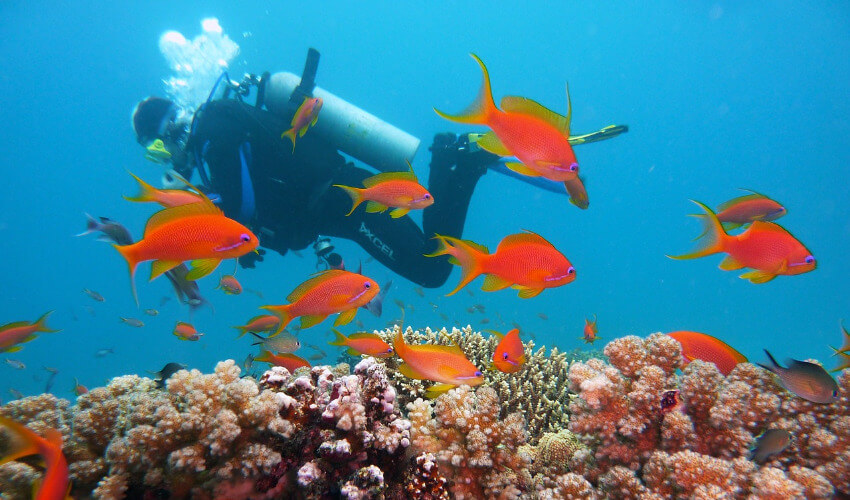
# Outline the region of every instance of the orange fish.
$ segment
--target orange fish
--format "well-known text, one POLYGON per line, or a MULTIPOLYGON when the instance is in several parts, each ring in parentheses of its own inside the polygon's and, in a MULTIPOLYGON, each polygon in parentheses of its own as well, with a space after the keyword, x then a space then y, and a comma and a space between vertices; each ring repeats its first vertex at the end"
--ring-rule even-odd
MULTIPOLYGON (((772 221, 785 215, 787 211, 782 205, 764 195, 748 190, 743 190, 752 193, 724 202, 718 206, 716 215, 726 231, 731 230, 756 221, 772 221)), ((694 216, 702 218, 707 216, 704 214, 695 214, 694 216)))
POLYGON ((234 276, 230 275, 225 275, 221 277, 220 282, 217 288, 222 289, 226 294, 237 295, 242 294, 242 286, 234 276))
POLYGON ((689 331, 676 331, 667 334, 682 344, 682 352, 684 359, 684 366, 696 359, 716 364, 718 370, 727 377, 734 367, 739 363, 747 362, 747 358, 730 346, 717 338, 701 333, 689 331))
POLYGON ((371 301, 380 289, 375 281, 360 274, 342 270, 332 269, 319 273, 301 284, 285 298, 291 304, 277 305, 269 305, 261 307, 276 315, 280 320, 276 333, 282 331, 294 317, 301 317, 301 328, 308 328, 321 322, 331 314, 340 313, 333 325, 337 326, 344 325, 353 320, 358 309, 371 301))
POLYGON ((275 315, 259 315, 250 319, 246 325, 238 326, 233 326, 240 331, 239 338, 250 332, 256 332, 256 333, 276 331, 280 323, 280 318, 275 315))
POLYGON ((199 333, 194 326, 188 323, 178 321, 175 326, 173 333, 179 340, 190 341, 197 341, 201 339, 199 338, 205 334, 199 333))
POLYGON ((582 177, 578 176, 571 180, 564 181, 566 189, 569 195, 569 202, 581 209, 587 209, 589 206, 589 200, 582 177))
POLYGON ((89 391, 86 386, 83 385, 79 383, 78 379, 75 376, 74 388, 73 386, 73 391, 75 395, 80 396, 89 392, 89 391))
POLYGON ((507 167, 521 174, 529 176, 539 176, 559 182, 575 179, 580 168, 569 140, 571 112, 568 90, 568 110, 566 118, 532 100, 515 96, 505 96, 501 102, 501 110, 496 107, 493 100, 488 71, 483 63, 475 54, 471 54, 483 71, 483 82, 477 98, 461 115, 453 116, 434 109, 442 117, 455 122, 484 125, 492 130, 477 140, 477 144, 484 149, 499 156, 515 156, 521 162, 507 162, 507 167))
POLYGON ((722 252, 729 254, 718 267, 724 270, 736 270, 749 267, 754 270, 742 274, 741 278, 748 279, 753 283, 764 283, 773 279, 778 275, 797 275, 816 269, 816 260, 810 251, 781 226, 771 222, 756 221, 744 232, 738 235, 728 235, 712 210, 700 202, 693 201, 705 211, 707 230, 702 242, 693 253, 676 256, 667 256, 674 259, 691 259, 722 252))
POLYGON ((426 397, 433 398, 459 385, 477 386, 483 383, 483 374, 468 359, 461 349, 456 344, 448 346, 427 344, 421 345, 407 345, 403 338, 401 328, 399 328, 393 344, 395 353, 405 362, 398 367, 398 371, 407 377, 420 380, 430 380, 438 383, 426 390, 426 397))
POLYGON ((457 287, 446 295, 452 295, 483 273, 487 275, 482 286, 483 291, 496 291, 511 286, 520 290, 519 295, 522 299, 537 296, 544 289, 564 285, 573 281, 577 275, 575 269, 562 253, 540 235, 527 231, 507 236, 499 243, 495 253, 490 254, 487 248, 472 241, 437 235, 439 246, 435 252, 426 256, 450 255, 450 262, 461 266, 461 280, 457 287))
POLYGON ((293 372, 300 367, 309 367, 311 366, 308 361, 292 353, 279 353, 275 354, 266 350, 262 350, 259 356, 256 357, 252 360, 264 362, 277 366, 285 367, 288 371, 293 372))
POLYGON ((364 201, 368 202, 366 208, 366 213, 382 213, 390 207, 395 207, 390 213, 391 218, 398 218, 404 216, 412 209, 423 209, 433 204, 434 200, 432 196, 419 182, 411 166, 410 171, 406 172, 387 172, 378 174, 363 180, 364 189, 335 184, 334 186, 342 189, 351 197, 353 204, 348 216, 364 201))
POLYGON ((62 330, 54 330, 49 328, 46 323, 46 318, 54 311, 49 311, 40 317, 37 321, 33 322, 19 321, 0 326, 0 353, 5 352, 15 352, 19 351, 23 348, 22 344, 33 340, 37 337, 36 332, 58 332, 62 330))
POLYGON ((393 348, 378 335, 373 333, 361 332, 355 333, 347 337, 335 329, 332 330, 336 337, 335 340, 328 343, 331 345, 348 347, 348 354, 355 356, 363 354, 380 358, 387 358, 393 356, 393 348))
POLYGON ((309 128, 313 126, 317 123, 319 113, 322 107, 323 103, 322 99, 317 97, 313 98, 305 97, 292 119, 290 125, 292 127, 281 135, 281 139, 288 138, 292 141, 292 152, 295 149, 296 137, 303 137, 309 128))
POLYGON ((598 330, 597 325, 597 319, 595 314, 592 321, 586 318, 586 323, 584 327, 583 336, 585 343, 592 343, 598 338, 597 334, 598 330))
POLYGON ((501 339, 495 350, 493 357, 492 366, 505 373, 514 373, 520 370, 524 365, 526 358, 523 345, 519 337, 519 330, 515 328, 504 335, 494 331, 492 332, 501 339))
POLYGON ((31 455, 40 455, 44 462, 45 472, 37 491, 34 496, 34 500, 61 500, 67 498, 70 490, 69 471, 67 461, 62 452, 62 434, 57 430, 46 427, 43 438, 25 426, 7 417, 0 415, 0 426, 5 427, 14 437, 11 449, 6 456, 0 458, 0 465, 31 455))
POLYGON ((248 228, 236 221, 226 217, 208 198, 205 201, 166 209, 156 213, 147 221, 143 239, 133 244, 121 246, 113 245, 128 262, 134 299, 138 302, 134 279, 135 273, 138 263, 153 259, 150 280, 180 265, 184 261, 192 261, 193 268, 186 276, 187 280, 194 281, 212 272, 223 259, 236 258, 256 249, 259 243, 257 238, 248 228))
POLYGON ((124 196, 124 199, 135 202, 155 202, 167 208, 173 207, 205 201, 205 196, 191 191, 180 189, 157 189, 133 174, 129 173, 139 184, 141 191, 137 196, 133 197, 124 196))

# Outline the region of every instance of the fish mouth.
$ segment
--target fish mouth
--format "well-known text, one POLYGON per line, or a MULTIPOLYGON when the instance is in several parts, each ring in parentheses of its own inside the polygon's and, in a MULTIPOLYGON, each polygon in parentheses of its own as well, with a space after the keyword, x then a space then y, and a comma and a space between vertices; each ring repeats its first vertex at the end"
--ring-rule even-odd
POLYGON ((476 376, 472 375, 474 376, 459 376, 455 378, 458 380, 468 380, 480 378, 480 376, 476 376))
POLYGON ((367 291, 371 289, 371 287, 369 288, 365 288, 348 300, 348 303, 351 303, 355 301, 364 295, 367 291))
POLYGON ((569 166, 565 166, 561 165, 553 166, 553 170, 561 172, 578 172, 579 167, 578 163, 573 162, 569 166))
POLYGON ((559 281, 568 277, 571 276, 569 273, 565 273, 567 274, 563 274, 554 276, 544 277, 544 281, 548 282, 559 281))
POLYGON ((218 252, 222 252, 231 250, 239 247, 243 245, 245 242, 240 240, 232 245, 227 245, 216 247, 215 246, 214 251, 218 252))

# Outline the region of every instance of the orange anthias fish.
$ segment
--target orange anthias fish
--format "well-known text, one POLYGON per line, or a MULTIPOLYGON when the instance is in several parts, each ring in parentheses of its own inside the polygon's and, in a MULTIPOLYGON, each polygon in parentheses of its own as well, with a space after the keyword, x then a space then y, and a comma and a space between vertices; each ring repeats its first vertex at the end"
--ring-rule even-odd
POLYGON ((589 199, 582 177, 578 176, 575 179, 564 181, 566 189, 569 195, 569 202, 581 209, 587 209, 589 206, 589 199))
POLYGON ((166 209, 156 213, 147 221, 143 239, 133 244, 115 247, 127 261, 130 270, 131 284, 134 298, 138 305, 138 299, 134 282, 135 271, 140 262, 153 259, 150 280, 178 266, 184 261, 192 261, 193 268, 186 276, 187 280, 194 281, 212 272, 223 259, 236 258, 255 250, 259 243, 257 238, 248 228, 236 221, 226 217, 208 198, 205 201, 166 209))
POLYGON ((246 325, 238 326, 233 326, 240 331, 239 338, 250 332, 262 333, 263 332, 271 332, 276 331, 280 323, 280 318, 275 315, 259 315, 250 319, 246 325))
POLYGON ((31 323, 24 321, 15 322, 0 326, 0 353, 5 352, 15 352, 19 351, 23 348, 22 344, 33 340, 37 337, 36 332, 58 332, 62 330, 54 330, 49 328, 46 323, 46 318, 54 311, 49 311, 43 315, 36 321, 31 323))
POLYGON ((354 333, 347 337, 334 328, 335 340, 328 343, 331 345, 348 347, 347 353, 354 356, 363 354, 380 358, 387 358, 393 356, 393 348, 378 335, 373 333, 362 332, 354 333))
POLYGON ((404 342, 401 328, 398 329, 393 346, 396 354, 405 362, 398 367, 399 372, 408 377, 419 380, 430 380, 438 383, 426 389, 426 397, 433 398, 459 385, 477 386, 483 383, 483 373, 471 363, 457 344, 448 346, 428 344, 418 345, 409 345, 404 342))
POLYGON ((199 338, 205 334, 199 333, 194 326, 188 323, 178 321, 175 326, 173 333, 179 340, 190 341, 197 341, 201 339, 199 338))
POLYGON ((711 209, 701 203, 693 201, 705 211, 708 229, 702 243, 692 253, 669 257, 675 259, 691 259, 722 252, 729 254, 718 266, 724 270, 736 270, 749 267, 754 270, 742 274, 741 278, 748 279, 753 283, 764 283, 773 279, 778 275, 795 275, 808 272, 816 268, 816 260, 809 250, 786 230, 777 224, 770 222, 756 221, 744 232, 738 235, 728 235, 711 209))
POLYGON ((0 458, 0 465, 31 455, 40 455, 44 462, 45 472, 37 491, 34 496, 35 500, 61 500, 67 498, 70 490, 69 471, 67 461, 62 451, 62 434, 57 430, 50 428, 45 429, 45 437, 40 436, 25 426, 4 416, 0 416, 0 426, 4 427, 15 437, 11 451, 5 456, 0 458))
POLYGON ((591 344, 598 339, 598 334, 597 319, 594 314, 593 320, 586 318, 585 322, 586 321, 583 332, 583 337, 582 337, 585 341, 585 343, 589 343, 591 344))
MULTIPOLYGON (((731 230, 756 221, 773 221, 783 216, 788 212, 782 205, 766 196, 753 191, 745 190, 751 193, 725 202, 718 206, 716 215, 726 231, 731 230)), ((696 214, 695 217, 706 217, 706 214, 696 214)))
POLYGON ((718 339, 709 335, 697 332, 687 331, 676 331, 667 334, 682 344, 682 354, 685 361, 684 366, 696 359, 713 363, 724 376, 728 375, 737 364, 747 362, 747 358, 729 345, 718 339))
POLYGON ((385 211, 390 207, 396 208, 389 213, 392 218, 398 218, 404 216, 412 209, 423 209, 433 204, 434 200, 432 196, 419 182, 411 166, 410 172, 387 172, 375 175, 363 180, 364 189, 335 184, 334 186, 342 189, 351 197, 353 204, 348 216, 364 201, 367 201, 366 212, 371 213, 380 213, 385 211))
POLYGON ((139 184, 141 191, 137 196, 133 197, 124 196, 124 199, 135 202, 155 202, 167 208, 205 201, 205 196, 191 191, 180 189, 158 189, 154 187, 135 175, 131 173, 130 174, 139 184))
POLYGON ((292 353, 278 353, 276 354, 266 350, 262 350, 259 356, 254 357, 254 361, 259 361, 286 368, 288 371, 293 372, 300 367, 311 367, 310 363, 304 359, 292 353))
POLYGON ((501 110, 496 107, 493 100, 488 71, 484 64, 475 54, 470 54, 482 68, 483 82, 477 98, 462 114, 455 116, 434 109, 442 117, 455 122, 484 125, 492 130, 477 140, 477 144, 484 149, 499 156, 516 156, 522 163, 506 162, 507 167, 523 175, 538 176, 560 182, 575 179, 580 169, 569 140, 571 113, 568 91, 568 111, 566 117, 549 110, 533 100, 515 96, 505 96, 501 102, 501 110))
POLYGON ((567 258, 545 239, 537 234, 528 231, 507 236, 499 243, 495 253, 490 254, 487 248, 471 241, 437 235, 439 246, 435 252, 426 256, 450 255, 450 262, 462 266, 461 280, 457 287, 446 295, 452 295, 483 273, 487 275, 482 286, 483 291, 496 291, 511 286, 520 290, 519 295, 522 299, 537 296, 544 289, 564 285, 573 281, 576 276, 576 271, 567 258))
POLYGON ((88 388, 85 386, 79 383, 78 379, 75 376, 74 388, 73 386, 73 391, 75 395, 80 396, 89 392, 88 388))
POLYGON ((280 323, 276 331, 277 334, 286 327, 293 318, 301 317, 301 328, 308 328, 321 322, 331 314, 340 313, 335 322, 335 326, 345 325, 354 318, 358 309, 371 301, 380 289, 375 281, 360 274, 342 270, 331 269, 317 274, 300 285, 286 297, 290 303, 282 305, 269 305, 261 307, 280 317, 280 323))
POLYGON ((303 137, 306 132, 309 128, 317 123, 319 113, 322 107, 323 103, 322 99, 317 97, 312 98, 306 97, 297 110, 290 123, 291 128, 281 135, 281 139, 288 138, 292 141, 292 152, 295 149, 296 137, 303 137))
POLYGON ((242 293, 242 286, 234 276, 230 275, 225 275, 221 277, 220 282, 217 288, 221 289, 227 294, 234 295, 238 295, 242 293))
POLYGON ((494 352, 492 364, 495 368, 505 373, 515 373, 523 368, 526 358, 523 345, 519 337, 519 330, 515 328, 504 335, 494 331, 493 333, 500 337, 501 339, 494 352))

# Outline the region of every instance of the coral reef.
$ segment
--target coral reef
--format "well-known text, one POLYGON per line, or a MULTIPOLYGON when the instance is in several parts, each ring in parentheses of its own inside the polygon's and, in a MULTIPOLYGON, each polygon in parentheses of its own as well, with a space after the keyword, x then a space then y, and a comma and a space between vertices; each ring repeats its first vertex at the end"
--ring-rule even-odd
MULTIPOLYGON (((524 342, 527 360, 523 369, 510 375, 497 370, 485 370, 491 363, 498 340, 494 335, 484 335, 467 326, 461 329, 456 328, 435 330, 428 328, 417 330, 407 327, 403 334, 406 342, 447 345, 453 342, 459 345, 472 363, 482 369, 485 378, 484 385, 494 388, 501 403, 501 417, 518 412, 526 419, 531 442, 535 443, 546 432, 555 432, 567 426, 569 397, 568 370, 572 358, 554 348, 546 355, 546 347, 536 349, 533 341, 524 342)), ((387 365, 389 375, 398 389, 400 403, 404 405, 424 396, 426 387, 431 383, 407 378, 396 370, 400 361, 394 357, 380 360, 387 365)), ((375 332, 391 343, 397 331, 397 327, 375 332)))

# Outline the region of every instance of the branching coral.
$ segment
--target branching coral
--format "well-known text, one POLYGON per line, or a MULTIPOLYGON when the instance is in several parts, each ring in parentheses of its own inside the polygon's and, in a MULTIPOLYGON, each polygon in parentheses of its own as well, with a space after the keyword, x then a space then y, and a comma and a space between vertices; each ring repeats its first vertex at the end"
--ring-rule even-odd
POLYGON ((499 399, 495 390, 487 386, 480 387, 474 392, 467 386, 462 386, 441 396, 434 402, 418 399, 408 405, 413 449, 432 454, 451 482, 449 489, 455 498, 517 498, 527 487, 518 473, 528 465, 527 457, 518 450, 527 440, 523 417, 518 413, 513 413, 504 418, 499 417, 499 399))
MULTIPOLYGON (((494 335, 483 335, 467 326, 461 329, 456 328, 436 330, 428 328, 415 331, 408 326, 403 335, 407 343, 425 343, 445 345, 457 343, 473 364, 482 369, 485 378, 484 385, 494 388, 501 402, 501 415, 504 417, 511 413, 519 412, 526 420, 531 441, 535 443, 546 432, 556 432, 568 424, 569 387, 567 373, 572 358, 554 348, 547 356, 545 346, 535 350, 534 341, 523 342, 527 359, 523 369, 510 375, 497 370, 484 370, 491 362, 498 340, 494 335)), ((397 371, 398 360, 394 358, 381 359, 387 366, 390 377, 399 389, 400 403, 406 404, 424 396, 427 382, 409 379, 397 371)), ((376 332, 390 343, 397 331, 395 328, 376 332)))

